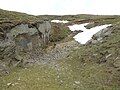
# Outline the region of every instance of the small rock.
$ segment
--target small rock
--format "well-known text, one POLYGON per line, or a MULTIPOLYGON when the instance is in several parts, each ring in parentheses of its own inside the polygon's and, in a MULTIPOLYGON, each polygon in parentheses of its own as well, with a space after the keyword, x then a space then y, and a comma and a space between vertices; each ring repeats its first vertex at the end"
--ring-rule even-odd
POLYGON ((85 66, 87 63, 82 64, 85 66))
POLYGON ((93 54, 93 56, 97 56, 97 54, 93 54))
POLYGON ((11 83, 7 83, 8 86, 11 86, 13 84, 11 83))
POLYGON ((116 59, 114 64, 113 64, 115 68, 120 68, 120 60, 118 59, 119 60, 116 59))
POLYGON ((67 65, 70 67, 71 67, 71 65, 67 65))
POLYGON ((8 83, 7 82, 7 86, 10 87, 15 85, 16 84, 8 83))
POLYGON ((74 87, 76 84, 73 84, 74 87))
POLYGON ((13 87, 15 84, 12 84, 13 87))
POLYGON ((15 83, 15 85, 18 85, 20 83, 15 83))
POLYGON ((17 79, 20 80, 20 77, 17 79))
POLYGON ((106 58, 110 57, 112 54, 110 54, 106 56, 106 58))
POLYGON ((58 78, 60 78, 59 74, 57 77, 58 78))
POLYGON ((20 61, 24 58, 18 55, 16 55, 15 58, 16 60, 20 61))
POLYGON ((62 79, 61 81, 60 79, 60 83, 63 83, 62 79))
POLYGON ((74 81, 75 84, 80 84, 80 81, 74 81))

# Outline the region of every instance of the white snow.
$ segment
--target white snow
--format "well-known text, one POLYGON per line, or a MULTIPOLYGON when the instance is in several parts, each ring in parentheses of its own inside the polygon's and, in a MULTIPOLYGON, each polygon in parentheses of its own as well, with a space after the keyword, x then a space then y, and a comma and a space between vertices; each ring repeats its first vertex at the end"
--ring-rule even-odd
POLYGON ((91 39, 93 35, 97 33, 99 31, 109 26, 111 26, 111 24, 106 25, 98 26, 95 27, 90 29, 85 29, 87 28, 83 27, 89 23, 84 23, 86 24, 77 24, 70 26, 68 26, 71 31, 80 30, 84 31, 80 33, 79 33, 75 36, 73 37, 74 39, 82 44, 84 44, 89 40, 91 39))
POLYGON ((68 23, 70 21, 64 20, 53 20, 50 22, 59 23, 68 23))
POLYGON ((86 23, 82 24, 76 24, 69 26, 68 26, 71 31, 76 31, 77 29, 77 31, 81 30, 83 30, 81 31, 86 30, 86 29, 87 28, 83 27, 89 23, 86 23))

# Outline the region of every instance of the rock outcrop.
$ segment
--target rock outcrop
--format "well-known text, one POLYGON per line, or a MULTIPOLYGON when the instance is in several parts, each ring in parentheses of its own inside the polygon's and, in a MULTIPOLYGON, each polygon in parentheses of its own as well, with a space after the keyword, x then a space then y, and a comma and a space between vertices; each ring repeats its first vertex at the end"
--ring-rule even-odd
POLYGON ((39 22, 30 24, 22 24, 18 25, 13 28, 8 32, 7 31, 4 35, 4 39, 0 41, 0 46, 3 47, 10 46, 14 46, 12 45, 16 46, 17 49, 19 46, 19 50, 20 48, 23 49, 28 49, 30 50, 34 48, 35 47, 39 46, 43 46, 49 41, 49 37, 51 29, 51 26, 49 22, 47 21, 43 22, 39 22))
POLYGON ((92 39, 87 42, 86 44, 94 44, 98 42, 103 42, 103 38, 104 38, 111 34, 111 32, 115 29, 111 26, 108 27, 104 29, 103 29, 92 36, 92 39))
POLYGON ((28 52, 37 48, 43 48, 49 41, 49 36, 51 32, 51 25, 49 21, 41 21, 43 22, 38 22, 26 24, 24 23, 17 25, 9 30, 5 30, 1 28, 0 29, 0 37, 1 35, 0 40, 0 61, 5 62, 6 62, 7 66, 14 60, 16 61, 16 63, 23 60, 22 59, 21 51, 23 55, 25 53, 23 52, 28 52))

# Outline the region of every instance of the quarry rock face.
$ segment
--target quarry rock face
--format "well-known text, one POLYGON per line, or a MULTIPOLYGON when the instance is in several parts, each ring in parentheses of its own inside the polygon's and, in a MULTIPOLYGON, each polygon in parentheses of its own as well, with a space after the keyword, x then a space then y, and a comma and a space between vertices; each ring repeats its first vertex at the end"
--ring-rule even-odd
MULTIPOLYGON (((25 52, 23 51, 27 52, 26 51, 28 52, 36 48, 43 48, 49 41, 49 36, 51 32, 51 25, 49 21, 42 21, 44 22, 39 22, 28 24, 21 24, 14 27, 9 30, 5 33, 4 32, 0 34, 3 34, 2 38, 0 38, 0 60, 6 61, 9 65, 11 63, 11 59, 16 59, 15 56, 19 55, 19 56, 19 59, 23 58, 22 57, 22 56, 18 54, 20 54, 20 52, 25 52)), ((1 30, 4 31, 6 30, 1 30)))
POLYGON ((39 47, 39 46, 41 47, 45 45, 49 40, 49 36, 51 31, 51 26, 49 22, 48 21, 44 21, 46 22, 36 23, 34 25, 34 23, 30 25, 26 24, 21 24, 16 26, 9 31, 11 32, 7 32, 5 36, 6 36, 3 41, 2 39, 0 42, 0 47, 4 47, 13 46, 17 47, 14 49, 22 49, 20 50, 26 49, 31 50, 35 48, 35 47, 39 47))

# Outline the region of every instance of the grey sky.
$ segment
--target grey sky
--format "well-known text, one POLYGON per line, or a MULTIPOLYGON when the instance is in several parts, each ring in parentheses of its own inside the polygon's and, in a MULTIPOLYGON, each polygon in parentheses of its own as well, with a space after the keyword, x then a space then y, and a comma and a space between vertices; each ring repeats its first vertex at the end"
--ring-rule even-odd
POLYGON ((0 0, 0 8, 7 10, 9 10, 23 12, 30 14, 37 15, 49 14, 52 15, 58 15, 75 14, 105 14, 103 15, 107 14, 112 15, 110 14, 115 15, 120 15, 120 0, 0 0))

